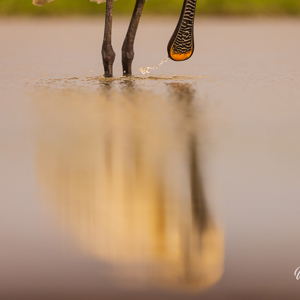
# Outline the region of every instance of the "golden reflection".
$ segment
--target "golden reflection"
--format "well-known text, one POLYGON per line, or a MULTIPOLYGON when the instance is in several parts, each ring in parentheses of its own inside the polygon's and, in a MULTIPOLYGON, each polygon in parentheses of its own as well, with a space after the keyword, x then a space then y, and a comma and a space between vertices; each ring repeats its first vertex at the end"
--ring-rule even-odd
POLYGON ((138 281, 156 283, 160 285, 201 289, 213 284, 221 277, 223 266, 223 235, 209 212, 203 188, 200 169, 199 142, 196 137, 199 126, 196 112, 193 106, 193 89, 188 85, 177 83, 169 84, 170 96, 166 99, 145 91, 136 91, 133 80, 125 80, 122 85, 120 93, 110 87, 110 83, 103 85, 103 94, 80 91, 43 92, 35 101, 38 128, 36 148, 36 158, 37 178, 43 197, 51 204, 62 223, 89 253, 93 253, 98 258, 109 262, 122 280, 133 278, 138 281), (108 88, 110 97, 105 94, 108 88))

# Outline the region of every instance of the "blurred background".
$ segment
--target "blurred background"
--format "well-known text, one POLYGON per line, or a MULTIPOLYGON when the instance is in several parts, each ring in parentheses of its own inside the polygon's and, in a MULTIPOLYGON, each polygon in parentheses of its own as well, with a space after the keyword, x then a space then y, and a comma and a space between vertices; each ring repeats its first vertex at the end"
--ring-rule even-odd
MULTIPOLYGON (((221 16, 250 15, 287 16, 296 16, 300 14, 300 2, 297 0, 235 0, 197 0, 197 15, 217 15, 221 16)), ((106 8, 103 5, 97 6, 94 2, 92 6, 88 0, 64 1, 56 1, 42 8, 33 7, 30 0, 0 0, 0 14, 3 15, 84 15, 93 15, 102 14, 106 8)), ((182 0, 152 0, 146 2, 144 14, 157 14, 161 15, 172 14, 177 14, 182 5, 182 0)), ((120 0, 115 3, 115 14, 128 14, 132 12, 134 6, 135 0, 120 0)))

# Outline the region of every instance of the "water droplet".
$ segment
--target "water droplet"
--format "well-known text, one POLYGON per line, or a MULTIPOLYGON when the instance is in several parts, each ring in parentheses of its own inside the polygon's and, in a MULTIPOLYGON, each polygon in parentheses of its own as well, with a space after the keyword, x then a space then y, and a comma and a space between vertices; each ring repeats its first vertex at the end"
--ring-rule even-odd
POLYGON ((166 58, 168 59, 164 59, 158 64, 160 65, 154 66, 149 66, 144 68, 142 67, 139 68, 139 70, 143 75, 148 74, 152 71, 150 70, 155 70, 159 68, 162 64, 166 63, 170 58, 166 58))

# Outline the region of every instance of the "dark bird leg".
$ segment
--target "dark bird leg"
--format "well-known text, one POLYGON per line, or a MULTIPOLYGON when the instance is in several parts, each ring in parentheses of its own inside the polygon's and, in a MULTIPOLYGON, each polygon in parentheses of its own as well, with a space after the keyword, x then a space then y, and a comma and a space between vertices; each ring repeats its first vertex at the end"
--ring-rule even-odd
POLYGON ((113 8, 113 4, 114 0, 107 0, 106 3, 106 14, 105 23, 104 38, 102 48, 102 55, 105 74, 103 75, 106 77, 112 77, 113 75, 113 65, 115 58, 115 53, 112 46, 112 26, 113 8))
POLYGON ((122 48, 122 59, 123 71, 123 75, 131 75, 132 73, 132 63, 134 56, 134 42, 137 30, 142 13, 144 5, 146 0, 136 0, 136 4, 134 10, 128 30, 122 48))

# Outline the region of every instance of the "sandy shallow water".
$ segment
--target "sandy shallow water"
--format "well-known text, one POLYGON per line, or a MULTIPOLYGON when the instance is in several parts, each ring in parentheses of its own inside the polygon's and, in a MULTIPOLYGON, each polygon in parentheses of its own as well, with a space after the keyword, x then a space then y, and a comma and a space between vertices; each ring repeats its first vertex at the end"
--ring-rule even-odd
MULTIPOLYGON (((293 299, 299 294, 300 284, 294 277, 294 271, 300 264, 299 248, 300 146, 300 39, 300 20, 293 19, 197 19, 195 31, 196 50, 192 59, 183 63, 168 62, 149 75, 141 75, 138 68, 157 64, 166 57, 166 46, 176 24, 176 19, 142 19, 135 45, 134 78, 121 77, 120 51, 128 19, 115 19, 113 35, 116 54, 115 77, 108 80, 102 77, 101 51, 103 19, 0 19, 0 281, 0 299, 225 299, 293 299), (194 156, 201 171, 201 184, 199 188, 210 208, 209 214, 216 224, 213 230, 208 226, 211 239, 208 244, 213 245, 215 281, 224 267, 223 277, 201 294, 179 291, 142 279, 141 283, 121 282, 118 275, 111 274, 111 261, 126 260, 134 251, 134 241, 138 240, 149 246, 155 233, 146 230, 154 217, 143 217, 150 209, 155 217, 161 208, 139 207, 131 220, 146 227, 133 231, 119 208, 137 207, 133 199, 154 198, 163 186, 166 204, 189 193, 189 165, 194 156), (112 212, 93 216, 96 193, 104 193, 110 199, 131 198, 131 205, 122 203, 100 209, 112 212), (120 252, 112 253, 109 247, 127 235, 137 237, 123 242, 120 252), (124 231, 115 232, 102 217, 112 221, 114 216, 124 231), (107 182, 104 189, 95 190, 95 177, 107 182), (98 245, 95 236, 107 234, 106 243, 98 245), (135 161, 137 174, 145 174, 134 180, 131 161, 135 161), (75 204, 67 202, 69 198, 76 199, 75 204), (140 190, 133 188, 137 181, 140 190), (100 232, 92 231, 96 225, 100 232)), ((181 228, 191 216, 185 214, 182 220, 173 212, 169 219, 181 228)), ((170 242, 169 257, 176 257, 176 247, 170 242)), ((153 260, 152 253, 142 250, 134 256, 147 254, 153 260)), ((170 241, 176 234, 169 228, 170 241)))

